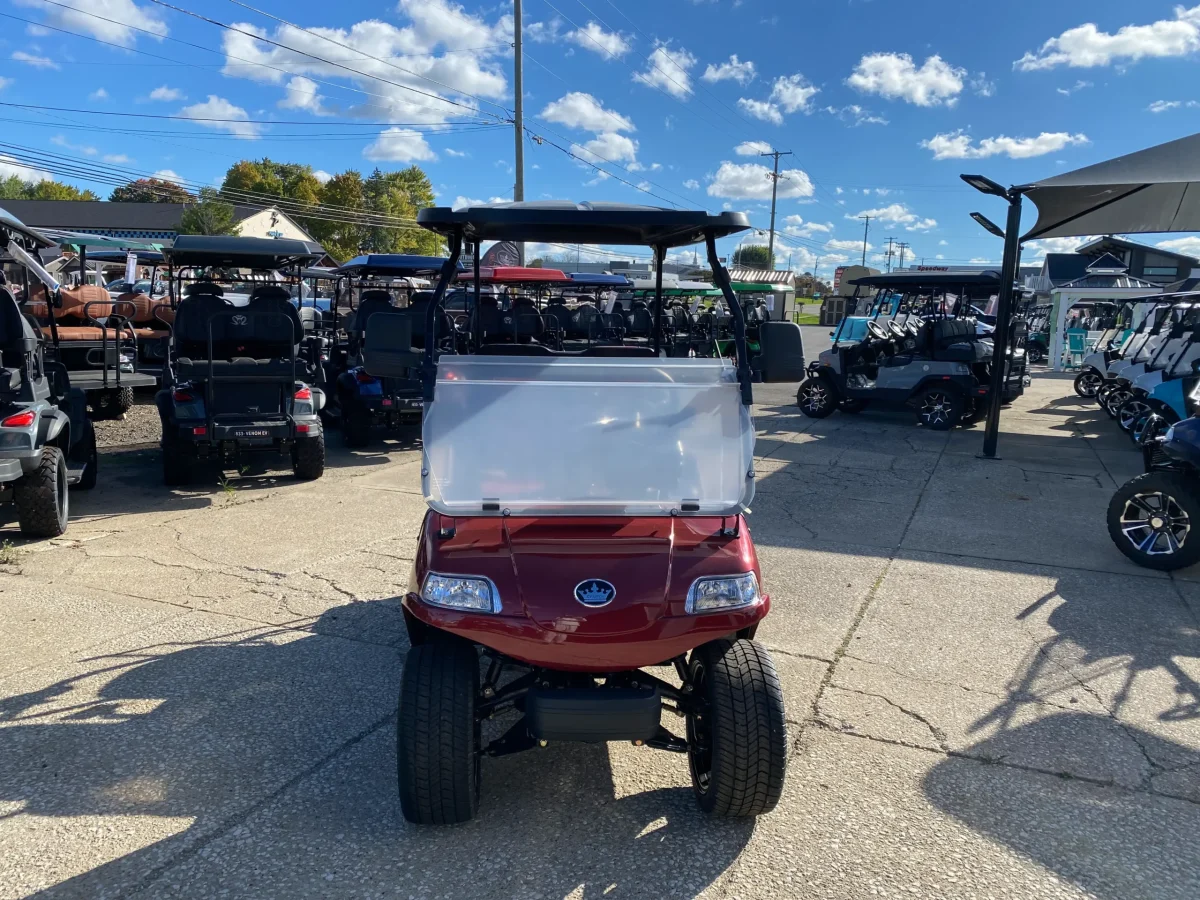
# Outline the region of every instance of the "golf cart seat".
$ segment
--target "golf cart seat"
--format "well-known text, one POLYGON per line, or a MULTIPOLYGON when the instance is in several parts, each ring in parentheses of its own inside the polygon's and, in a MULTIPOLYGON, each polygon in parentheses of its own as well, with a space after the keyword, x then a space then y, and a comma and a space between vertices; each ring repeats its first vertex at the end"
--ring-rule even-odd
MULTIPOLYGON (((35 400, 34 392, 37 386, 25 383, 22 373, 30 356, 37 353, 39 342, 37 333, 22 313, 13 295, 6 286, 0 286, 0 399, 11 402, 18 399, 35 400)), ((48 394, 48 389, 43 380, 42 385, 44 394, 48 394)))
POLYGON ((566 332, 569 326, 572 314, 561 298, 548 303, 543 313, 546 319, 547 324, 559 332, 566 332))
POLYGON ((630 311, 626 317, 627 327, 629 335, 635 337, 649 337, 653 324, 653 319, 646 301, 638 299, 633 301, 630 311))
POLYGON ((470 327, 471 334, 478 334, 481 343, 492 343, 504 341, 506 337, 504 330, 504 318, 496 296, 484 294, 480 296, 472 312, 470 327))
POLYGON ((600 312, 595 306, 587 302, 579 304, 572 314, 567 332, 567 337, 588 339, 598 334, 600 326, 600 312))
POLYGON ((526 297, 519 297, 514 300, 510 315, 511 315, 516 338, 520 342, 527 342, 542 337, 546 329, 541 314, 533 301, 526 297))
POLYGON ((359 304, 356 310, 350 331, 360 338, 365 334, 368 320, 372 315, 382 312, 391 312, 396 310, 391 293, 385 290, 376 289, 362 291, 359 304))
MULTIPOLYGON (((426 346, 427 332, 427 318, 429 305, 433 302, 434 295, 432 291, 417 291, 410 295, 408 306, 405 311, 411 319, 411 347, 422 349, 426 346)), ((444 341, 454 334, 454 323, 450 316, 443 310, 438 318, 435 341, 438 337, 444 341)))
POLYGON ((183 290, 183 298, 190 298, 203 296, 224 298, 224 290, 222 286, 213 282, 207 281, 198 281, 186 285, 183 290))
POLYGON ((227 358, 230 354, 226 353, 222 343, 224 331, 221 315, 234 307, 220 295, 203 289, 218 286, 201 284, 188 285, 184 292, 185 298, 181 303, 176 313, 174 331, 178 356, 193 359, 209 359, 209 320, 217 317, 212 324, 213 355, 217 358, 227 358), (192 292, 192 287, 202 289, 192 292))
POLYGON ((990 356, 987 345, 978 340, 975 324, 970 320, 946 318, 926 326, 929 330, 929 342, 932 358, 941 361, 952 361, 969 363, 983 360, 990 356))
POLYGON ((230 330, 229 337, 237 343, 236 352, 254 351, 246 354, 258 359, 280 359, 291 357, 303 337, 303 327, 297 308, 292 304, 289 292, 283 287, 276 285, 266 285, 254 288, 246 308, 246 328, 242 329, 239 317, 235 315, 228 318, 230 330))
POLYGON ((367 324, 361 353, 364 370, 374 377, 404 377, 421 362, 421 353, 413 347, 412 334, 416 318, 410 310, 393 309, 389 312, 375 312, 367 324))

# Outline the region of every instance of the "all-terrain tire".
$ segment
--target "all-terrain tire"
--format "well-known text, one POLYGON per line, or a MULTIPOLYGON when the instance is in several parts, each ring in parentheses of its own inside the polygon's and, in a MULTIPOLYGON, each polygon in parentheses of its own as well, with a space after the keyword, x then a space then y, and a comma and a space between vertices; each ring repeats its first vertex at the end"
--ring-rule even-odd
POLYGON ((770 655, 759 643, 748 639, 722 639, 695 648, 689 662, 689 678, 700 700, 702 712, 688 715, 689 764, 697 803, 708 814, 725 817, 751 817, 771 811, 780 799, 785 778, 788 743, 781 685, 770 655))
POLYGON ((1107 512, 1107 524, 1110 537, 1122 553, 1140 566, 1163 571, 1179 569, 1200 562, 1200 487, 1193 476, 1175 472, 1151 471, 1136 477, 1118 489, 1111 500, 1107 512), (1159 536, 1151 541, 1152 528, 1149 517, 1143 526, 1137 526, 1138 519, 1160 511, 1167 527, 1159 531, 1159 536), (1167 538, 1168 529, 1172 536, 1167 538))
POLYGON ((344 445, 351 448, 359 448, 367 446, 370 439, 371 417, 369 411, 355 404, 343 404, 342 429, 344 445))
POLYGON ((797 404, 804 415, 811 418, 822 419, 832 414, 838 407, 838 402, 833 387, 826 378, 819 376, 809 376, 800 385, 797 392, 797 404))
POLYGON ((107 420, 119 419, 134 406, 134 392, 132 387, 123 386, 119 388, 103 389, 89 392, 88 398, 92 419, 107 420))
POLYGON ((312 437, 296 439, 291 451, 293 473, 296 478, 303 480, 315 480, 322 476, 325 466, 325 442, 323 433, 312 437))
POLYGON ((87 435, 83 440, 82 454, 85 458, 85 467, 77 487, 82 490, 90 490, 96 487, 98 475, 98 451, 95 431, 90 422, 85 424, 87 435))
POLYGON ((196 459, 194 448, 174 435, 164 433, 161 443, 162 453, 162 468, 164 484, 168 486, 180 486, 188 484, 192 480, 196 459))
POLYGON ((474 816, 478 807, 480 775, 479 758, 480 732, 475 710, 479 689, 479 660, 473 645, 461 640, 435 640, 410 648, 405 661, 397 715, 397 761, 399 793, 402 812, 407 820, 416 824, 445 825, 466 822, 474 816))
POLYGON ((13 483, 13 496, 18 514, 18 520, 21 533, 29 537, 53 538, 62 535, 67 527, 69 508, 66 461, 61 450, 53 446, 45 446, 42 450, 37 468, 13 483))

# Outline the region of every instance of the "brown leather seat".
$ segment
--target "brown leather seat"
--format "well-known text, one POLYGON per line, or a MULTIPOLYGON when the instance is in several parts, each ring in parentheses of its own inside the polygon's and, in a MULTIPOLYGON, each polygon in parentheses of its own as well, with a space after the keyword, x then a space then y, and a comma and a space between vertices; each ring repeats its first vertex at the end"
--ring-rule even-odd
POLYGON ((56 311, 58 318, 74 317, 82 320, 88 318, 99 319, 112 315, 114 310, 110 295, 104 288, 97 285, 83 285, 73 288, 61 288, 62 307, 56 311))

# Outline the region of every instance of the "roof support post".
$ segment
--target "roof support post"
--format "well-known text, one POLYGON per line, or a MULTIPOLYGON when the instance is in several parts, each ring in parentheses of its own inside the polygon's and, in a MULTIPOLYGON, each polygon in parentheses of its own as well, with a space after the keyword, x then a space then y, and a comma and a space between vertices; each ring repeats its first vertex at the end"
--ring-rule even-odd
POLYGON ((705 238, 709 263, 713 273, 714 280, 722 293, 733 320, 734 340, 736 355, 736 369, 744 406, 751 406, 753 402, 753 395, 746 337, 744 314, 737 297, 732 288, 728 272, 721 263, 717 251, 714 234, 706 231, 705 238))
POLYGON ((426 403, 433 401, 437 370, 435 351, 437 340, 437 325, 448 285, 456 276, 458 263, 462 248, 462 231, 457 229, 448 236, 449 256, 443 264, 435 291, 427 312, 425 352, 421 370, 423 397, 426 403))
POLYGON ((982 457, 993 460, 997 453, 999 420, 1008 368, 1008 355, 1015 288, 1020 252, 1020 233, 1023 192, 1014 187, 1007 192, 1009 207, 1005 235, 995 329, 993 335, 993 357, 982 457))
POLYGON ((477 237, 473 243, 473 273, 474 309, 472 313, 470 304, 466 304, 470 316, 470 320, 473 324, 472 335, 476 349, 480 346, 482 336, 481 331, 481 316, 479 311, 481 300, 480 243, 477 237))
POLYGON ((661 333, 662 299, 663 266, 665 259, 665 248, 661 246, 653 247, 656 271, 656 280, 655 297, 653 311, 653 349, 657 356, 661 351, 661 333))

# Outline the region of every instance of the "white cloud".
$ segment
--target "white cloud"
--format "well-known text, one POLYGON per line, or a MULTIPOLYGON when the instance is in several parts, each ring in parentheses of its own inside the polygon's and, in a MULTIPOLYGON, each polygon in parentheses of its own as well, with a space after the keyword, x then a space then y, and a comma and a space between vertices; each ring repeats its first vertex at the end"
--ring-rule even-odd
MULTIPOLYGON (((448 156, 454 158, 464 158, 470 155, 465 151, 461 151, 451 148, 444 148, 444 153, 448 156)), ((537 168, 536 163, 534 168, 537 168)))
POLYGON ((875 53, 863 56, 846 83, 862 93, 875 94, 891 100, 902 100, 920 106, 926 107, 944 104, 952 107, 963 89, 966 70, 948 64, 937 55, 930 57, 918 68, 909 54, 875 53))
POLYGON ((180 175, 173 170, 169 169, 161 169, 154 172, 151 177, 159 180, 171 182, 182 185, 183 179, 180 175))
POLYGON ((1020 71, 1044 70, 1064 65, 1075 68, 1088 68, 1135 62, 1144 58, 1185 56, 1200 50, 1200 5, 1188 9, 1180 5, 1174 7, 1175 18, 1158 20, 1146 25, 1126 25, 1115 33, 1101 32, 1094 23, 1087 23, 1067 30, 1057 37, 1050 38, 1036 51, 1027 52, 1013 67, 1020 71))
POLYGON ((1056 92, 1065 96, 1069 96, 1074 93, 1094 86, 1093 81, 1077 80, 1071 88, 1057 88, 1056 92))
POLYGON ((9 78, 0 77, 0 91, 6 87, 11 84, 12 84, 13 80, 9 78))
POLYGON ((324 170, 318 169, 313 171, 313 176, 323 185, 332 179, 332 174, 324 170))
POLYGON ((212 119, 224 121, 197 121, 197 124, 216 130, 225 131, 240 139, 253 140, 261 136, 261 126, 248 122, 249 116, 244 109, 223 98, 210 94, 205 102, 193 104, 182 109, 178 115, 194 119, 212 119))
POLYGON ((89 94, 89 99, 93 101, 99 101, 108 99, 109 95, 107 91, 101 86, 89 94))
POLYGON ((767 121, 777 125, 783 124, 783 117, 777 105, 767 101, 762 101, 744 98, 739 98, 737 104, 745 113, 763 121, 767 121))
POLYGON ((52 144, 78 153, 85 156, 97 156, 99 151, 94 146, 72 144, 62 135, 55 135, 49 140, 52 144))
POLYGON ((566 39, 585 49, 605 56, 610 59, 615 57, 619 58, 629 52, 631 45, 624 36, 616 32, 606 32, 597 22, 589 21, 584 27, 570 32, 565 35, 566 39))
POLYGON ((39 69, 46 69, 59 70, 61 67, 57 62, 48 57, 35 55, 21 51, 14 51, 11 55, 11 59, 39 69))
MULTIPOLYGON (((462 195, 458 195, 452 204, 452 208, 457 209, 461 209, 481 206, 490 204, 510 202, 508 198, 494 196, 487 200, 478 199, 462 195)), ((527 246, 527 256, 531 255, 528 251, 527 246)))
POLYGON ((761 154, 772 152, 773 148, 769 143, 762 141, 746 141, 735 147, 735 153, 744 156, 757 156, 761 154))
POLYGON ((996 82, 987 78, 986 73, 981 71, 970 81, 970 89, 977 95, 988 99, 994 95, 996 88, 996 82))
POLYGON ((1171 239, 1159 242, 1156 246, 1163 249, 1195 257, 1200 258, 1200 236, 1192 235, 1184 237, 1171 239))
POLYGON ((884 125, 889 124, 888 120, 880 116, 872 114, 870 110, 856 104, 851 104, 840 108, 831 106, 824 107, 823 111, 855 126, 875 124, 884 125))
POLYGON ((14 176, 27 183, 35 183, 54 180, 49 172, 24 165, 8 155, 0 155, 0 180, 4 180, 14 176))
POLYGON ((748 98, 738 98, 738 105, 745 113, 761 120, 778 125, 782 124, 784 115, 800 111, 811 113, 811 100, 820 90, 810 84, 800 73, 789 76, 780 76, 774 81, 772 90, 767 100, 759 100, 748 98))
POLYGON ((789 215, 784 218, 785 225, 784 232, 792 237, 811 238, 831 234, 834 229, 834 224, 830 222, 823 223, 807 222, 799 215, 789 215))
POLYGON ((596 165, 602 165, 607 162, 618 163, 635 161, 638 146, 637 142, 626 136, 613 132, 602 132, 593 139, 582 144, 572 144, 571 151, 584 161, 596 165))
POLYGON ((660 44, 647 58, 646 69, 633 75, 634 81, 662 90, 679 99, 687 98, 692 92, 689 70, 696 64, 697 58, 683 48, 672 49, 660 44))
POLYGON ((1174 109, 1183 108, 1200 108, 1200 102, 1194 100, 1184 101, 1169 101, 1159 100, 1151 103, 1147 108, 1151 113, 1160 113, 1174 109))
POLYGON ((941 246, 948 246, 948 242, 944 239, 940 240, 939 239, 938 245, 941 246))
POLYGON ((973 145, 971 138, 960 130, 955 132, 940 134, 921 142, 920 146, 932 151, 934 160, 953 159, 978 159, 1001 155, 1016 159, 1032 158, 1056 152, 1068 146, 1083 145, 1089 142, 1086 135, 1063 132, 1051 133, 1043 132, 1036 137, 1024 138, 1013 138, 1002 135, 994 138, 986 138, 979 141, 978 145, 973 145))
POLYGON ((732 80, 744 86, 754 79, 756 75, 755 63, 748 60, 744 62, 740 61, 735 53, 727 62, 714 65, 710 63, 701 77, 705 82, 714 83, 727 80, 732 80))
POLYGON ((105 163, 114 164, 124 164, 132 161, 130 157, 124 154, 105 154, 102 158, 105 163))
POLYGON ((684 187, 690 190, 697 190, 700 188, 700 184, 697 180, 693 179, 689 179, 683 182, 684 187))
MULTIPOLYGON (((855 251, 862 252, 864 245, 863 241, 850 239, 831 239, 825 243, 825 249, 836 251, 855 251)), ((876 248, 869 242, 865 244, 867 252, 869 252, 876 248)))
POLYGON ((928 231, 937 226, 936 220, 929 218, 923 218, 914 213, 905 204, 895 203, 886 207, 862 210, 855 215, 846 215, 847 219, 856 220, 868 215, 880 225, 901 225, 908 231, 928 231))
POLYGON ((309 112, 314 115, 326 115, 330 112, 325 109, 322 102, 324 98, 320 93, 316 82, 304 76, 294 76, 289 80, 284 97, 278 101, 277 106, 286 109, 295 109, 309 112))
POLYGON ((635 126, 630 119, 604 107, 593 95, 582 92, 572 92, 548 104, 540 113, 540 117, 552 122, 575 128, 579 128, 596 132, 627 131, 635 131, 635 126))
POLYGON ((170 87, 165 84, 149 92, 148 99, 153 101, 174 102, 185 98, 183 91, 179 89, 170 87))
POLYGON ((16 0, 18 5, 35 7, 43 10, 48 23, 72 31, 85 33, 97 38, 126 47, 133 46, 141 32, 135 32, 131 26, 150 32, 152 37, 160 38, 168 34, 167 25, 150 6, 137 6, 130 0, 89 0, 86 4, 80 3, 78 9, 44 5, 36 0, 16 0), (93 15, 85 15, 84 9, 93 15))
POLYGON ((436 160, 437 156, 429 146, 420 132, 410 129, 393 127, 383 130, 377 139, 363 149, 363 155, 366 159, 374 161, 405 162, 436 160))
POLYGON ((1048 253, 1072 253, 1079 247, 1095 239, 1095 236, 1081 236, 1079 237, 1070 237, 1048 238, 1026 242, 1022 246, 1022 263, 1034 262, 1043 257, 1048 253))
MULTIPOLYGON (((728 161, 723 161, 707 187, 708 196, 736 199, 752 199, 769 200, 771 196, 771 169, 756 163, 739 164, 728 161)), ((813 186, 808 174, 798 168, 780 172, 781 177, 778 183, 778 198, 783 199, 795 199, 813 196, 813 186)))
POLYGON ((969 262, 974 265, 984 265, 991 264, 993 260, 983 257, 972 257, 969 262))

